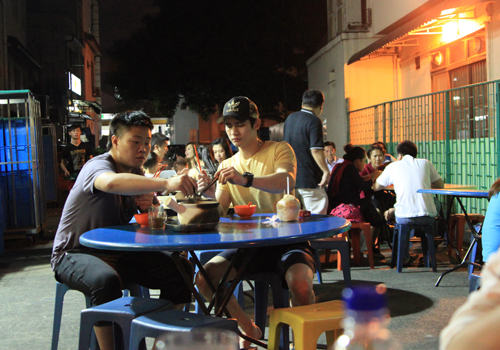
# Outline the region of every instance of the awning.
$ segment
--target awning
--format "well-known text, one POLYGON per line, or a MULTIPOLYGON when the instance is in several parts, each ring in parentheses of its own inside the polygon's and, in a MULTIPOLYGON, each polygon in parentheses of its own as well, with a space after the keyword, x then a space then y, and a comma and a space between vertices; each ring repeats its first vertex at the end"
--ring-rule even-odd
POLYGON ((97 40, 92 34, 85 32, 84 35, 85 42, 87 43, 93 52, 95 56, 101 56, 101 48, 97 40))
POLYGON ((431 21, 436 19, 440 16, 442 11, 448 9, 470 6, 485 2, 491 2, 493 0, 435 0, 431 3, 439 3, 430 9, 426 9, 424 5, 418 8, 404 18, 408 18, 403 24, 370 45, 356 53, 349 59, 348 64, 349 65, 374 52, 390 43, 395 41, 405 36, 412 31, 431 21))

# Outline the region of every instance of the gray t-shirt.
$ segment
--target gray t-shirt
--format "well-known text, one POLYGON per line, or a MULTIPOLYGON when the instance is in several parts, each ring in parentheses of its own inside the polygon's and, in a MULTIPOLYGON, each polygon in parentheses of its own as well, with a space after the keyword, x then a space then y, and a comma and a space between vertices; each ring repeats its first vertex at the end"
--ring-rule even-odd
MULTIPOLYGON (((101 174, 107 172, 117 172, 115 161, 109 153, 105 153, 90 160, 83 167, 66 201, 55 238, 51 260, 52 269, 57 264, 60 257, 67 251, 77 251, 85 248, 79 244, 79 237, 84 233, 93 229, 109 226, 127 224, 137 211, 137 205, 134 196, 117 195, 103 192, 98 190, 94 187, 94 181, 101 174)), ((132 173, 142 175, 141 168, 132 169, 132 173)))

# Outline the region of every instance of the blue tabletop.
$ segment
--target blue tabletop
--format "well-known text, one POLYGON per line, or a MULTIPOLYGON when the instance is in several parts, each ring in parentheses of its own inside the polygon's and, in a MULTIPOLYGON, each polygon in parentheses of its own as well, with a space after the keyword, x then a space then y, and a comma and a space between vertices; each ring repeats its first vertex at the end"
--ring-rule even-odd
POLYGON ((428 193, 442 195, 456 196, 460 197, 481 198, 488 198, 488 191, 475 190, 457 189, 420 189, 416 191, 418 192, 416 193, 428 193))
POLYGON ((298 222, 280 222, 272 224, 265 223, 266 219, 273 214, 256 214, 254 217, 244 219, 236 217, 228 218, 221 218, 220 222, 213 232, 199 233, 182 233, 176 232, 167 227, 163 230, 150 231, 149 227, 142 227, 137 224, 133 224, 95 229, 84 233, 80 238, 80 243, 85 246, 100 249, 131 251, 188 250, 243 248, 278 245, 306 241, 311 239, 329 237, 349 230, 350 222, 342 218, 323 215, 313 215, 304 221, 298 222))

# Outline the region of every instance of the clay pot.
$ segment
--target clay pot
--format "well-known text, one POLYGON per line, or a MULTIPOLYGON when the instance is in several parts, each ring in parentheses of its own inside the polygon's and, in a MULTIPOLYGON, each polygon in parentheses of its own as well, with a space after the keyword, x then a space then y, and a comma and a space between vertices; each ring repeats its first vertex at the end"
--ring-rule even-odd
POLYGON ((171 196, 165 200, 164 205, 177 212, 179 224, 183 225, 202 224, 217 222, 220 220, 219 207, 219 203, 216 201, 204 200, 200 200, 196 202, 191 202, 187 200, 180 200, 177 203, 171 196))

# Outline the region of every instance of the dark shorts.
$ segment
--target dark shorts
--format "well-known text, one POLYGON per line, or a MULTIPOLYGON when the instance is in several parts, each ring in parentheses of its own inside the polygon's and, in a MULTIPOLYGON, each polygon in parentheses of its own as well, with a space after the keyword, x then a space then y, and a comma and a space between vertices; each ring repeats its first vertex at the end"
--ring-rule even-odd
MULTIPOLYGON (((176 304, 187 303, 191 301, 191 293, 175 264, 170 253, 162 252, 118 252, 90 249, 76 252, 67 252, 59 259, 54 268, 56 280, 91 297, 92 306, 99 305, 121 297, 123 284, 135 283, 147 288, 160 290, 160 298, 169 300, 176 304)), ((192 266, 185 258, 181 258, 186 271, 192 275, 193 271, 192 266)))
MULTIPOLYGON (((293 264, 301 263, 310 267, 313 272, 316 271, 316 267, 313 255, 315 253, 309 243, 299 243, 295 244, 285 245, 258 248, 255 252, 245 270, 244 275, 262 272, 278 272, 284 289, 289 289, 285 277, 286 272, 293 264)), ((230 261, 236 253, 237 249, 230 249, 222 252, 218 255, 230 261)), ((240 269, 243 259, 243 254, 233 263, 236 269, 240 269)))

